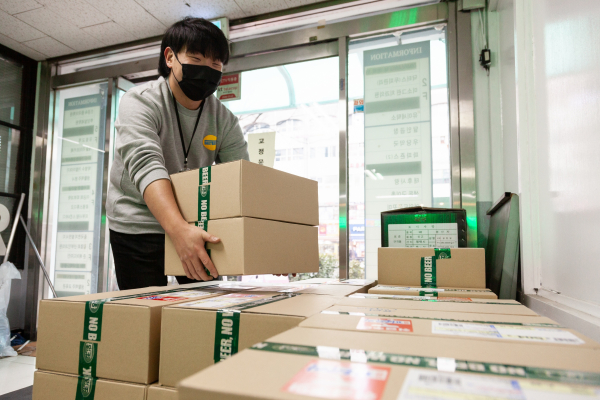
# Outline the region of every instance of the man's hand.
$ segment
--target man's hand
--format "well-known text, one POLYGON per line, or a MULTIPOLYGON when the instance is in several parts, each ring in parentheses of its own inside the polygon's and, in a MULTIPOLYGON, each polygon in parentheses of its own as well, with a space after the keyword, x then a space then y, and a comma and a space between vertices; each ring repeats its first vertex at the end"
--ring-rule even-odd
POLYGON ((205 242, 217 243, 221 240, 213 236, 198 227, 188 224, 183 218, 177 206, 169 180, 161 179, 153 182, 147 186, 143 195, 144 199, 150 210, 164 229, 171 239, 182 262, 187 278, 201 280, 209 280, 218 277, 218 273, 204 247, 205 242), (210 271, 211 277, 205 272, 204 266, 210 271))
POLYGON ((218 277, 218 273, 204 247, 205 242, 218 243, 220 239, 193 225, 185 224, 181 229, 174 233, 171 237, 173 243, 182 263, 187 277, 193 279, 207 281, 218 277), (205 267, 209 270, 210 276, 205 272, 205 267))

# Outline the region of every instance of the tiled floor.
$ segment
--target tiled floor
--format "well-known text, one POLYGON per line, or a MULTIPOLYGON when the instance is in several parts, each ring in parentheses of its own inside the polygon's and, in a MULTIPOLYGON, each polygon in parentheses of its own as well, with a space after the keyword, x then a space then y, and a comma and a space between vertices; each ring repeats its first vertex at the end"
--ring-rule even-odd
POLYGON ((6 394, 33 384, 36 357, 22 356, 20 355, 15 357, 9 357, 0 359, 0 395, 6 394))

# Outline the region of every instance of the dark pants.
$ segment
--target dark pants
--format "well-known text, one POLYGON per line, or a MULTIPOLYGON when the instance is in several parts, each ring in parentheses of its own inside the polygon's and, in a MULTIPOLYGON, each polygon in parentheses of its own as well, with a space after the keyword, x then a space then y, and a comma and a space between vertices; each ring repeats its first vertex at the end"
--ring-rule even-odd
MULTIPOLYGON (((114 261, 116 275, 119 288, 121 290, 141 288, 152 286, 167 286, 167 277, 164 273, 164 255, 165 249, 164 244, 165 238, 165 234, 126 234, 110 230, 110 240, 114 261)), ((175 278, 181 284, 197 282, 196 280, 190 279, 185 276, 179 276, 175 278)))

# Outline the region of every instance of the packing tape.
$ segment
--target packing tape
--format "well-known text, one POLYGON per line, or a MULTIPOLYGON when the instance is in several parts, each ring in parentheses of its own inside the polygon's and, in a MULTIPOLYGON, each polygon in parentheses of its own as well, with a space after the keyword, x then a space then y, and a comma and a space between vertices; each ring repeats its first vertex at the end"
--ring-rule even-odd
POLYGON ((208 220, 210 219, 210 185, 198 186, 198 222, 197 226, 201 227, 202 229, 206 230, 208 220))
POLYGON ((80 376, 92 377, 96 378, 96 368, 98 352, 98 343, 94 342, 80 341, 79 357, 78 374, 80 376))
POLYGON ((296 293, 287 293, 280 295, 259 299, 239 306, 226 309, 221 309, 217 311, 216 320, 213 358, 215 363, 225 360, 238 352, 239 335, 240 319, 241 311, 295 297, 301 295, 296 293))
POLYGON ((421 287, 426 288, 437 288, 436 265, 436 257, 421 257, 421 287))
POLYGON ((419 296, 425 296, 429 297, 438 298, 438 292, 436 291, 419 291, 419 296))
POLYGON ((93 400, 95 395, 96 382, 97 380, 96 378, 87 376, 79 376, 78 379, 77 390, 75 398, 77 400, 93 400))
POLYGON ((437 259, 447 259, 451 258, 451 249, 449 248, 435 248, 434 251, 436 260, 437 259))
MULTIPOLYGON (((454 359, 455 372, 467 372, 488 375, 517 378, 534 379, 573 384, 600 386, 600 373, 580 371, 533 367, 521 365, 513 365, 471 361, 454 359)), ((438 358, 388 353, 358 349, 335 349, 336 359, 353 361, 352 354, 364 353, 366 360, 360 360, 367 363, 413 367, 438 370, 438 358)), ((328 357, 332 352, 331 350, 326 355, 319 351, 320 346, 309 346, 287 343, 261 342, 251 347, 252 350, 324 358, 328 357)))
MULTIPOLYGON (((492 292, 487 289, 470 289, 448 288, 427 288, 427 292, 442 292, 446 291, 453 292, 471 292, 475 293, 488 292, 492 292)), ((381 285, 376 286, 382 288, 386 288, 394 290, 420 291, 421 287, 403 287, 397 286, 381 285)))
POLYGON ((206 166, 208 167, 204 167, 200 168, 199 181, 199 185, 211 184, 211 166, 206 166))
POLYGON ((548 323, 527 323, 513 322, 491 321, 485 321, 465 319, 454 319, 434 317, 424 317, 386 314, 352 312, 334 311, 325 310, 320 313, 322 314, 337 315, 362 316, 389 318, 415 319, 424 320, 428 320, 450 322, 463 322, 468 323, 491 324, 502 325, 519 326, 542 327, 564 329, 564 327, 558 324, 548 323))

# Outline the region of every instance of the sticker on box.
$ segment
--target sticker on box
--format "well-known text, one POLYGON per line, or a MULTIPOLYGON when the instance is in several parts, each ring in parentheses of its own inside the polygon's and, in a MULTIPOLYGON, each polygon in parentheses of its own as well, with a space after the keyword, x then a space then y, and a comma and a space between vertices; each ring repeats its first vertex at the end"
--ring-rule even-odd
POLYGON ((138 299, 143 300, 171 301, 178 301, 200 297, 203 297, 208 295, 215 294, 214 293, 199 291, 187 291, 183 292, 178 292, 171 294, 159 295, 155 295, 136 298, 138 299))
POLYGON ((398 332, 413 332, 412 320, 395 318, 375 317, 362 317, 357 325, 356 329, 363 330, 373 330, 377 331, 398 332))
POLYGON ((221 309, 225 309, 228 308, 252 301, 253 299, 264 297, 260 295, 240 294, 231 294, 222 296, 181 304, 183 307, 200 308, 221 309))
POLYGON ((600 388, 593 386, 573 385, 565 383, 540 381, 527 379, 515 379, 459 373, 451 373, 418 369, 410 369, 406 377, 401 391, 396 400, 455 400, 459 399, 480 400, 570 400, 587 400, 600 399, 600 388))
POLYGON ((375 366, 363 363, 326 360, 313 360, 298 373, 283 387, 282 391, 299 395, 332 399, 355 400, 378 400, 382 398, 390 373, 390 367, 375 366))
POLYGON ((432 321, 432 333, 449 335, 460 336, 517 340, 549 343, 556 344, 568 344, 575 345, 584 344, 585 342, 572 333, 564 329, 556 328, 552 328, 521 326, 494 324, 481 324, 437 321, 432 321))

